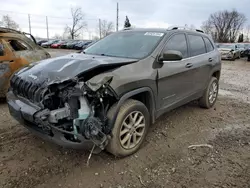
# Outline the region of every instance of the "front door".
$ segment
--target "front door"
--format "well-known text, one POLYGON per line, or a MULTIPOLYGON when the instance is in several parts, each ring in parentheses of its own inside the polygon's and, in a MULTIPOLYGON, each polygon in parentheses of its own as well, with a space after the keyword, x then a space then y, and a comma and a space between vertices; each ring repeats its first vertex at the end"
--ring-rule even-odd
POLYGON ((194 71, 191 60, 189 58, 188 47, 185 33, 180 33, 172 36, 167 42, 165 48, 164 46, 164 51, 171 50, 175 50, 181 52, 183 56, 183 59, 179 61, 166 61, 162 63, 162 67, 158 69, 158 102, 160 110, 165 111, 163 110, 181 102, 193 93, 193 75, 194 71))

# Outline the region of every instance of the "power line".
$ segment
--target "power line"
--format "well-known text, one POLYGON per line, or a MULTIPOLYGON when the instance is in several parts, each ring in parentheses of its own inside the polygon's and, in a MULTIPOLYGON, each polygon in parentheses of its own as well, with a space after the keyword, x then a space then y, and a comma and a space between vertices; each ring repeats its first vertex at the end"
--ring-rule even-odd
MULTIPOLYGON (((0 12, 5 12, 15 14, 22 14, 26 15, 30 14, 30 16, 45 17, 46 17, 46 16, 50 18, 61 19, 73 19, 69 17, 58 17, 49 15, 35 14, 26 13, 22 12, 8 11, 4 10, 0 10, 0 12)), ((98 20, 98 18, 85 18, 85 20, 98 20)), ((103 14, 99 14, 102 16, 103 16, 103 14)), ((97 14, 96 16, 98 16, 97 14)))

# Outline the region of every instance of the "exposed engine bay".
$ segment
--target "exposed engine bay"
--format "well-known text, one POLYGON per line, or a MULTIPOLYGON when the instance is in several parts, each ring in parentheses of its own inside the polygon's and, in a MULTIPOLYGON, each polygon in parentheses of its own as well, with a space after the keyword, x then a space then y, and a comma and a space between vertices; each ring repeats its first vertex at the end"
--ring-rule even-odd
MULTIPOLYGON (((112 76, 105 76, 98 83, 93 85, 90 82, 86 82, 82 80, 74 79, 57 84, 53 84, 43 89, 39 89, 30 96, 34 97, 29 99, 39 106, 41 110, 37 111, 34 115, 34 121, 36 125, 49 135, 53 136, 52 128, 57 130, 63 133, 66 140, 73 142, 81 142, 81 139, 90 140, 97 146, 102 149, 104 149, 107 143, 107 137, 113 128, 108 124, 107 112, 110 107, 110 105, 116 103, 116 98, 115 94, 110 87, 109 84, 112 80, 112 76)), ((14 90, 18 87, 12 86, 13 91, 17 96, 23 95, 23 97, 28 98, 28 93, 25 97, 25 92, 22 87, 26 87, 21 85, 21 90, 14 90)), ((32 86, 27 88, 32 92, 32 86)))
POLYGON ((43 138, 54 142, 65 147, 76 148, 84 148, 85 144, 89 143, 97 147, 96 148, 104 149, 108 142, 116 117, 106 118, 110 107, 120 100, 114 88, 117 78, 113 71, 118 70, 123 66, 136 62, 136 59, 103 56, 89 55, 75 53, 60 57, 48 59, 41 62, 34 63, 22 69, 14 74, 10 81, 10 88, 7 94, 9 109, 12 116, 24 126, 34 133, 43 138))

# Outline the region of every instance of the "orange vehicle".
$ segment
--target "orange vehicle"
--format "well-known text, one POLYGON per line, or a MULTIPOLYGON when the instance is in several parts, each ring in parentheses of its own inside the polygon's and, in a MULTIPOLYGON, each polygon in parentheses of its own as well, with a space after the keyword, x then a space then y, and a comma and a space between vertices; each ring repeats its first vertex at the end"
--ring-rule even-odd
POLYGON ((43 59, 50 58, 50 54, 44 50, 44 49, 37 45, 35 40, 33 36, 29 34, 6 28, 0 28, 0 98, 4 98, 9 86, 9 80, 12 74, 16 71, 25 66, 29 65, 29 64, 43 59))

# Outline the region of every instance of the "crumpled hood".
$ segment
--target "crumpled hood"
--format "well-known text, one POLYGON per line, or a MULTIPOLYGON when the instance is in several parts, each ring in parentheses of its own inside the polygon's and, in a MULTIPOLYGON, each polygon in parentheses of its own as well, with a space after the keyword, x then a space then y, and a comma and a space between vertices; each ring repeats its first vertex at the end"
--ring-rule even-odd
POLYGON ((35 63, 29 65, 29 66, 22 69, 18 72, 15 75, 27 81, 34 82, 41 84, 48 83, 46 84, 59 83, 71 79, 83 73, 91 70, 98 67, 102 67, 107 66, 112 67, 116 66, 129 64, 137 61, 137 59, 122 58, 102 56, 88 55, 80 53, 76 53, 64 56, 45 60, 35 63))

